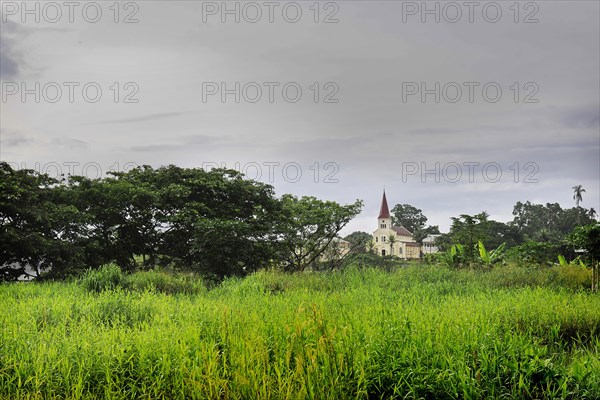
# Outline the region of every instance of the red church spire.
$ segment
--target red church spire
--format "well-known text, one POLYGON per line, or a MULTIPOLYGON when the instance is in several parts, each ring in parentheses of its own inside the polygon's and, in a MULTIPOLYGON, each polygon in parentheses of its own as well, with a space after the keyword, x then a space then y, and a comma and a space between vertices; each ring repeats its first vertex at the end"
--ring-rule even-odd
POLYGON ((385 191, 384 189, 383 196, 380 211, 379 217, 377 218, 390 218, 390 214, 389 209, 387 202, 385 191))

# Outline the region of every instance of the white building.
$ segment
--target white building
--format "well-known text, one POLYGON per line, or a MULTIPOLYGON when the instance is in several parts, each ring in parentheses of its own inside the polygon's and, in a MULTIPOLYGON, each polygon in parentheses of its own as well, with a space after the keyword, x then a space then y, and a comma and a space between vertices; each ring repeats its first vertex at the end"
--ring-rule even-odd
POLYGON ((426 254, 435 253, 439 252, 439 247, 437 246, 435 242, 438 237, 442 235, 438 234, 431 234, 433 235, 429 235, 423 240, 422 245, 422 250, 423 254, 426 254))
POLYGON ((393 226, 389 209, 387 202, 385 191, 384 191, 379 215, 377 221, 378 227, 373 233, 374 250, 380 255, 384 256, 389 255, 393 255, 403 259, 416 259, 420 258, 420 246, 414 239, 412 233, 402 226, 393 226))

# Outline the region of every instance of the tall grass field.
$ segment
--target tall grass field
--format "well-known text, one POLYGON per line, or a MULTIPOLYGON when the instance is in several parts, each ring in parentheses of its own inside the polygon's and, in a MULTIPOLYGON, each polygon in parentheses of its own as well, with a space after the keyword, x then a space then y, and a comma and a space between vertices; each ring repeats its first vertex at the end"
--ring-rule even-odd
POLYGON ((389 272, 369 268, 296 274, 263 271, 241 279, 230 279, 209 290, 195 278, 150 271, 127 276, 109 268, 70 283, 21 283, 0 285, 0 399, 463 399, 600 399, 600 296, 577 288, 578 271, 546 274, 498 269, 489 272, 457 271, 436 267, 412 266, 389 272), (560 278, 568 275, 572 286, 560 284, 560 278))

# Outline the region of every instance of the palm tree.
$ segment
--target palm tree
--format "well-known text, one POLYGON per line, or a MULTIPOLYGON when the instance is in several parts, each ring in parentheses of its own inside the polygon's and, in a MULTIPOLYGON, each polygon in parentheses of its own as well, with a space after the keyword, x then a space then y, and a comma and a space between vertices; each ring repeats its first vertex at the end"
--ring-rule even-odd
POLYGON ((390 245, 390 255, 394 255, 394 245, 397 241, 397 238, 395 234, 390 234, 388 237, 388 238, 390 245))
POLYGON ((367 242, 367 250, 370 254, 374 253, 375 246, 375 242, 372 238, 371 240, 367 242))
POLYGON ((582 185, 577 185, 572 187, 572 188, 574 191, 573 199, 576 201, 576 207, 579 207, 579 203, 583 200, 582 197, 582 193, 585 193, 586 191, 587 190, 583 189, 582 185))

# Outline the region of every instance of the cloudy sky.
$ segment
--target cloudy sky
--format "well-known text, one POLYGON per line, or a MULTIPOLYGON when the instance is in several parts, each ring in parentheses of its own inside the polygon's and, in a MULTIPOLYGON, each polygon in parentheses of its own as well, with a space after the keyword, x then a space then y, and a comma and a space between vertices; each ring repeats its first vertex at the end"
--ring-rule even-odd
POLYGON ((600 209, 600 118, 599 5, 598 1, 474 2, 339 1, 335 2, 207 2, 175 1, 99 2, 2 2, 0 54, 1 103, 0 158, 15 165, 54 174, 70 172, 90 176, 142 164, 205 167, 222 164, 274 185, 278 194, 310 195, 346 203, 362 198, 366 207, 343 233, 359 230, 373 231, 384 185, 391 205, 405 202, 421 208, 432 223, 447 231, 451 216, 487 211, 495 220, 508 221, 516 201, 558 202, 564 207, 573 207, 571 186, 582 184, 586 190, 582 206, 600 209))

